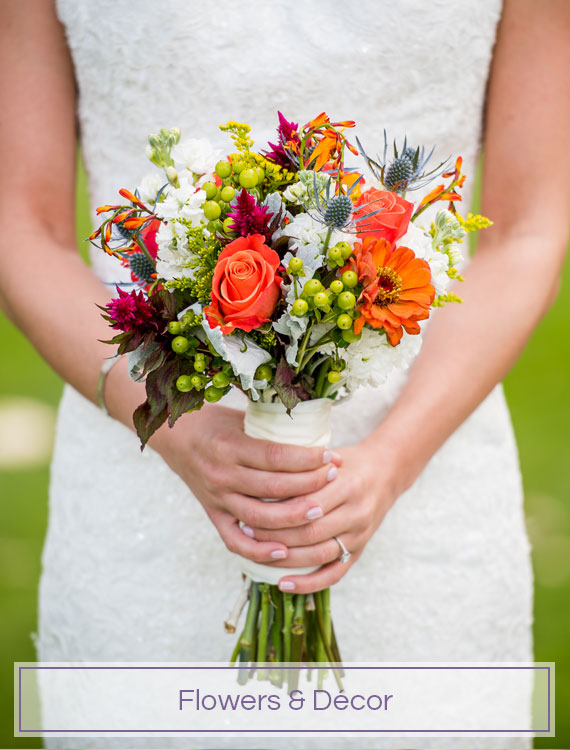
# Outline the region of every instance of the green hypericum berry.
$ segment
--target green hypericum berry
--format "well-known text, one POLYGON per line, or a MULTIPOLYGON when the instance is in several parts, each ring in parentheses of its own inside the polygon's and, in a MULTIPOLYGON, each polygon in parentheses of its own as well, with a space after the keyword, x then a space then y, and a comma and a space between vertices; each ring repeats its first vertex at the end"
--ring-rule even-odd
POLYGON ((342 257, 345 260, 349 258, 352 253, 352 248, 349 243, 345 241, 341 241, 335 245, 340 249, 342 257))
POLYGON ((224 202, 229 203, 234 199, 235 195, 235 189, 229 185, 221 189, 221 198, 224 202))
POLYGON ((246 167, 246 164, 242 161, 238 160, 232 164, 233 170, 234 173, 239 175, 246 167))
POLYGON ((328 295, 324 292, 319 292, 314 295, 314 303, 316 307, 322 308, 328 306, 329 302, 328 295))
POLYGON ((214 403, 218 401, 222 398, 223 394, 223 390, 214 386, 209 386, 204 393, 205 400, 210 403, 214 403))
POLYGON ((234 231, 234 219, 231 217, 227 217, 224 221, 222 225, 225 233, 230 233, 234 231))
POLYGON ((310 279, 304 284, 303 291, 307 296, 313 296, 322 290, 322 285, 320 281, 315 278, 310 279))
POLYGON ((259 182, 257 172, 253 169, 244 169, 239 175, 239 183, 243 188, 250 189, 256 186, 259 182))
POLYGON ((177 321, 170 321, 168 324, 168 331, 171 335, 175 335, 176 336, 180 334, 182 330, 182 325, 180 321, 176 320, 177 321))
POLYGON ((341 335, 344 341, 348 343, 353 343, 360 339, 360 335, 356 335, 352 327, 349 329, 343 330, 341 335))
POLYGON ((205 182, 202 187, 206 194, 206 198, 209 200, 213 200, 217 194, 218 190, 218 186, 213 182, 205 182))
POLYGON ((183 392, 188 392, 192 390, 191 376, 187 375, 182 375, 177 378, 176 383, 176 387, 178 391, 183 392))
POLYGON ((254 168, 258 178, 258 183, 261 183, 265 178, 265 171, 262 167, 258 166, 254 168))
POLYGON ((301 317, 305 315, 308 311, 308 305, 305 299, 297 299, 293 304, 291 310, 292 315, 297 317, 301 317))
POLYGON ((327 375, 327 380, 328 378, 329 383, 334 384, 339 382, 341 378, 341 376, 339 372, 335 370, 331 370, 327 375))
POLYGON ((355 271, 348 270, 343 273, 341 278, 344 286, 350 289, 355 287, 358 282, 358 277, 355 271))
POLYGON ((258 367, 255 372, 254 378, 257 380, 265 380, 270 381, 273 376, 273 371, 270 365, 264 364, 258 367))
POLYGON ((207 366, 205 359, 196 357, 194 361, 193 367, 196 372, 200 373, 204 372, 207 366))
POLYGON ((217 373, 212 377, 212 382, 213 386, 217 388, 222 389, 226 388, 230 382, 230 378, 225 372, 221 371, 217 373))
POLYGON ((342 313, 344 314, 339 315, 336 321, 336 326, 342 330, 347 330, 351 328, 353 321, 351 316, 346 313, 342 313))
POLYGON ((356 299, 355 295, 351 292, 345 291, 338 296, 337 300, 337 304, 340 309, 345 310, 349 310, 354 308, 356 304, 356 299))
POLYGON ((343 260, 341 250, 336 246, 332 246, 328 251, 328 258, 335 263, 341 262, 343 260))
POLYGON ((209 221, 215 221, 220 217, 221 213, 221 208, 219 204, 212 200, 208 200, 204 205, 203 209, 205 217, 209 221))
POLYGON ((344 287, 343 282, 339 280, 335 280, 331 282, 330 287, 331 292, 336 295, 340 294, 343 291, 344 287))
POLYGON ((191 383, 193 388, 197 390, 203 390, 205 383, 205 378, 197 373, 190 376, 191 383))
POLYGON ((289 260, 288 268, 289 272, 295 274, 299 272, 303 267, 303 260, 298 257, 294 257, 289 260))
POLYGON ((224 179, 230 176, 232 171, 232 165, 228 161, 222 160, 217 163, 215 169, 216 173, 220 178, 224 179))
POLYGON ((172 350, 177 354, 181 354, 185 353, 188 349, 190 345, 188 339, 183 336, 178 335, 174 338, 171 343, 172 350))

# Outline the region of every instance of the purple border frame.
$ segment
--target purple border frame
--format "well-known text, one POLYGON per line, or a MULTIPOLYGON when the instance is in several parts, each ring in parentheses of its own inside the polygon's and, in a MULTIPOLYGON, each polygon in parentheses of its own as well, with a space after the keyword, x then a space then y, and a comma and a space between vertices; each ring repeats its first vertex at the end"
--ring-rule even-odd
MULTIPOLYGON (((398 733, 430 735, 453 734, 473 734, 477 736, 485 734, 546 734, 551 732, 551 666, 468 666, 458 667, 434 666, 416 667, 408 666, 378 667, 356 666, 352 667, 344 666, 345 670, 351 669, 356 670, 415 670, 419 669, 442 670, 466 669, 475 670, 548 670, 548 725, 546 729, 511 730, 439 730, 435 729, 427 730, 394 729, 348 730, 339 729, 331 730, 322 729, 314 730, 303 730, 303 734, 336 734, 343 732, 369 734, 398 733)), ((108 730, 104 729, 72 730, 22 729, 22 715, 21 686, 22 670, 59 669, 71 670, 78 669, 163 670, 238 670, 240 666, 195 666, 191 667, 175 666, 119 666, 115 667, 105 666, 18 666, 19 689, 18 694, 19 724, 18 729, 20 733, 69 735, 90 734, 96 732, 105 732, 111 735, 127 733, 142 733, 166 736, 177 733, 201 736, 207 734, 228 733, 228 729, 214 730, 168 730, 138 729, 108 730)), ((256 729, 235 729, 233 734, 292 734, 300 730, 290 729, 256 729)), ((313 669, 328 669, 328 666, 314 666, 313 669)), ((296 669, 299 667, 289 667, 283 666, 282 669, 296 669)))

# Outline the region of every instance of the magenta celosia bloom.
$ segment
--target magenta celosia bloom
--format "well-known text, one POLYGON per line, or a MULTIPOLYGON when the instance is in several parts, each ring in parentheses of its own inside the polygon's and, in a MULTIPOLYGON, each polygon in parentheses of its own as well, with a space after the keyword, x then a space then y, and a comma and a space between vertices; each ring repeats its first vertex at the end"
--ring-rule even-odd
POLYGON ((266 158, 286 168, 297 168, 298 165, 294 155, 298 150, 300 139, 298 132, 298 123, 288 122, 281 112, 278 112, 279 124, 277 131, 279 138, 279 144, 269 142, 268 146, 273 150, 264 152, 266 158))
POLYGON ((256 200, 245 188, 238 195, 235 204, 231 206, 232 211, 228 213, 228 218, 234 220, 230 229, 244 237, 253 234, 259 234, 267 236, 269 224, 273 215, 266 206, 259 205, 256 200))
POLYGON ((124 291, 117 286, 118 297, 112 300, 106 305, 106 309, 109 316, 112 328, 124 331, 129 331, 136 328, 154 328, 158 330, 159 326, 159 322, 155 312, 146 299, 141 291, 137 292, 133 290, 129 292, 124 291))

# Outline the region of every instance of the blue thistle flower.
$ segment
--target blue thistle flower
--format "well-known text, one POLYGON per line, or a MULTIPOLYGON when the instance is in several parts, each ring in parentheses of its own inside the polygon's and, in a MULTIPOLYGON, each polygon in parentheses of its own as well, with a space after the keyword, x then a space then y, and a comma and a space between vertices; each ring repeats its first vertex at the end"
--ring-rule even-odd
POLYGON ((374 175, 381 183, 384 188, 392 192, 402 194, 409 190, 416 190, 424 188, 430 182, 445 171, 448 165, 449 159, 441 162, 433 169, 426 171, 426 167, 434 152, 435 146, 427 155, 424 146, 414 148, 408 145, 406 136, 401 148, 399 150, 394 140, 393 147, 393 160, 387 159, 388 145, 386 130, 384 130, 384 147, 382 160, 379 155, 375 160, 368 156, 358 138, 356 139, 361 153, 366 160, 369 167, 374 175))
MULTIPOLYGON (((312 207, 315 211, 315 215, 308 211, 313 218, 326 226, 331 230, 335 229, 350 233, 365 231, 365 226, 362 222, 374 215, 383 209, 372 210, 365 214, 360 213, 363 207, 354 207, 350 195, 361 180, 362 176, 351 185, 347 194, 340 193, 331 195, 332 178, 329 178, 323 191, 319 190, 315 174, 313 174, 313 194, 311 198, 312 207)), ((365 207, 370 209, 370 203, 365 207)))

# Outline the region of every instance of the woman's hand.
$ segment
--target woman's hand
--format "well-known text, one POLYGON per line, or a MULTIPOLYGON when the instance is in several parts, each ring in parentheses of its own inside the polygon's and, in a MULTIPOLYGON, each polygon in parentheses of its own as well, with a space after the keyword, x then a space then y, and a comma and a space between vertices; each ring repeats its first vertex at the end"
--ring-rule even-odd
POLYGON ((403 482, 403 473, 396 470, 397 463, 379 447, 378 440, 369 438, 359 444, 340 449, 342 465, 334 482, 304 497, 295 498, 294 502, 304 502, 324 508, 325 513, 322 517, 294 528, 270 529, 257 526, 253 529, 256 540, 264 543, 277 542, 289 547, 289 552, 286 563, 277 562, 275 566, 298 567, 317 565, 323 566, 315 573, 299 576, 285 576, 279 583, 280 590, 301 593, 308 593, 326 588, 339 581, 359 558, 364 548, 397 498, 410 482, 403 482), (339 559, 341 550, 334 536, 339 536, 352 555, 348 563, 341 563, 339 559))
POLYGON ((320 504, 327 501, 327 495, 322 497, 318 494, 336 478, 341 461, 339 454, 323 448, 307 448, 254 439, 245 435, 243 429, 244 412, 216 405, 205 405, 202 409, 180 420, 173 429, 164 426, 151 441, 152 446, 184 481, 198 498, 229 550, 257 562, 264 563, 287 559, 289 552, 286 543, 270 539, 258 540, 253 538, 253 528, 276 529, 292 529, 307 525, 324 514, 325 508, 320 504), (291 499, 275 503, 262 502, 261 497, 291 499), (239 521, 244 522, 243 530, 239 526, 239 521))

